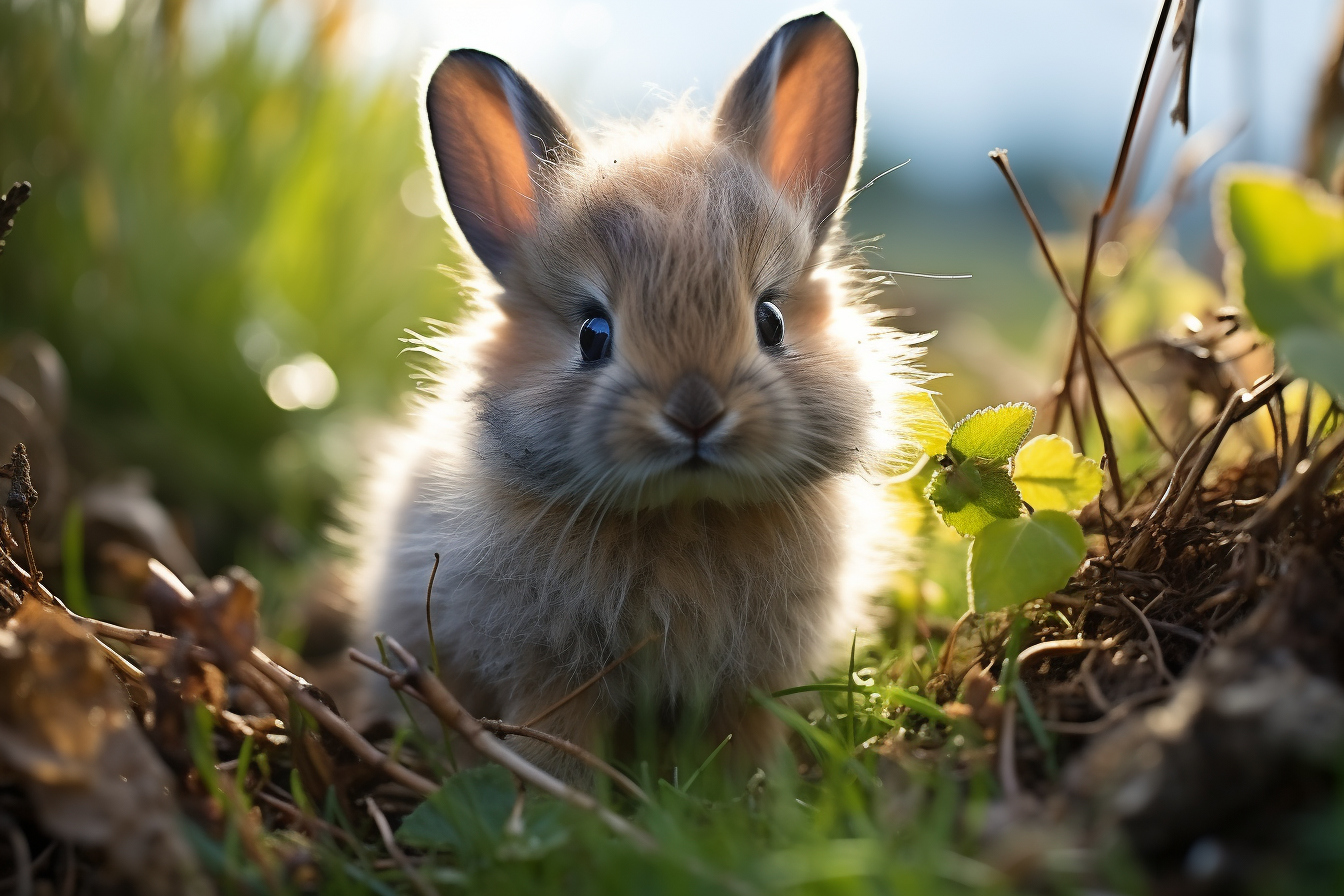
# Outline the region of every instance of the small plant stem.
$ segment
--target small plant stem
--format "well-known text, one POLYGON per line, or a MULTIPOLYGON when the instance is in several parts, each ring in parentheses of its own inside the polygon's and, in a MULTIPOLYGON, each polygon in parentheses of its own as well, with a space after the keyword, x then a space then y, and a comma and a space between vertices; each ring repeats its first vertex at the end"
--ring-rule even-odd
POLYGON ((1315 456, 1305 468, 1299 471, 1295 470, 1289 480, 1249 519, 1244 522, 1240 528, 1253 536, 1262 536, 1289 505, 1306 489, 1321 487, 1325 484, 1323 480, 1331 474, 1344 454, 1344 428, 1335 432, 1320 445, 1315 456))
POLYGON ((572 756, 604 774, 633 797, 645 803, 651 803, 649 796, 631 779, 591 752, 569 741, 552 734, 533 728, 509 724, 498 720, 478 719, 481 726, 495 734, 520 736, 538 740, 572 756))
POLYGON ((846 695, 847 705, 846 709, 849 725, 849 744, 851 751, 856 747, 856 729, 854 716, 855 712, 854 701, 854 679, 857 638, 857 629, 854 629, 852 637, 848 673, 846 681, 846 695))
POLYGON ((1118 455, 1115 450, 1109 423, 1102 404, 1095 370, 1092 365, 1087 341, 1087 309, 1091 280, 1095 264, 1096 246, 1101 217, 1100 212, 1092 217, 1082 290, 1076 307, 1077 333, 1075 340, 1080 355, 1092 402, 1094 414, 1101 432, 1104 450, 1108 459, 1107 470, 1115 496, 1117 508, 1123 508, 1125 501, 1121 476, 1119 472, 1118 455))
POLYGON ((1162 0, 1133 102, 1130 115, 1105 200, 1097 213, 1102 218, 1110 212, 1116 200, 1127 164, 1154 64, 1160 45, 1171 6, 1171 0, 1162 0))
POLYGON ((394 839, 392 830, 384 814, 377 805, 372 796, 365 800, 366 808, 377 828, 387 852, 416 890, 423 896, 438 896, 437 890, 428 883, 416 870, 394 839))
POLYGON ((378 768, 395 781, 425 796, 439 789, 436 783, 403 766, 368 742, 345 720, 307 691, 308 683, 283 667, 254 647, 245 661, 264 675, 347 746, 362 760, 378 768))
POLYGON ((1043 725, 1047 730, 1055 733, 1084 736, 1096 735, 1105 731, 1124 718, 1137 707, 1167 696, 1171 691, 1170 687, 1163 687, 1143 691, 1126 698, 1113 706, 1099 719, 1089 722, 1069 722, 1044 720, 1043 725))
POLYGON ((946 674, 955 650, 955 644, 962 626, 976 614, 972 607, 956 620, 950 630, 940 655, 938 670, 939 674, 946 674))
POLYGON ((1016 724, 1015 720, 1017 707, 1015 698, 1011 695, 1005 700, 1002 723, 999 734, 998 757, 998 767, 1000 783, 1003 789, 1005 798, 1010 802, 1017 799, 1021 793, 1015 766, 1015 750, 1016 724))
POLYGON ((1017 665, 1019 670, 1028 663, 1045 657, 1094 649, 1105 649, 1111 646, 1111 639, 1100 641, 1089 639, 1063 639, 1058 640, 1039 642, 1024 649, 1018 654, 1017 665))
POLYGON ((560 699, 526 721, 522 723, 523 727, 531 728, 582 694, 632 657, 646 646, 661 637, 661 633, 654 633, 647 636, 586 681, 560 699))
MULTIPOLYGON (((477 720, 482 727, 497 734, 527 737, 538 740, 574 757, 607 776, 637 799, 646 803, 650 802, 648 795, 629 778, 589 751, 558 736, 529 727, 482 718, 477 720)), ((350 648, 349 656, 352 661, 385 677, 392 688, 428 706, 428 700, 407 681, 405 674, 396 671, 354 648, 350 648)))
MULTIPOLYGON (((43 602, 66 613, 72 619, 93 629, 95 620, 90 620, 71 611, 67 606, 6 552, 0 552, 0 561, 24 583, 25 590, 39 598, 43 602)), ((141 689, 148 699, 152 697, 145 682, 145 674, 123 656, 95 636, 94 641, 107 660, 122 674, 141 689)))
POLYGON ((1154 628, 1144 612, 1126 595, 1122 593, 1117 595, 1121 603, 1123 604, 1137 616, 1148 634, 1149 641, 1152 647, 1154 663, 1160 676, 1169 682, 1175 681, 1165 662, 1164 656, 1154 628))
POLYGON ((433 588, 441 558, 439 553, 435 551, 433 564, 426 591, 425 605, 426 627, 430 650, 430 656, 431 670, 436 677, 440 674, 439 659, 435 639, 432 619, 431 602, 433 588))
POLYGON ((601 804, 590 795, 573 788, 529 762, 488 731, 458 702, 456 698, 438 678, 426 674, 416 659, 395 639, 389 636, 386 640, 389 648, 406 668, 406 680, 426 698, 426 704, 432 711, 466 739, 481 755, 505 768, 526 783, 570 805, 593 813, 614 832, 626 838, 643 850, 654 853, 658 848, 656 841, 648 834, 601 804))
POLYGON ((296 806, 263 791, 259 791, 252 796, 259 801, 284 814, 296 822, 307 827, 312 831, 320 831, 331 835, 352 845, 358 845, 358 841, 342 828, 330 824, 322 819, 304 812, 296 806))
MULTIPOLYGON (((1012 170, 1006 150, 996 149, 989 155, 1003 173, 1024 217, 1062 295, 1076 315, 1079 310, 1079 304, 1050 249, 1039 221, 1012 170)), ((1151 419, 1128 379, 1120 370, 1115 360, 1106 349, 1099 333, 1091 323, 1084 320, 1085 329, 1100 355, 1139 413, 1148 429, 1164 450, 1172 454, 1171 448, 1151 419)), ((1078 352, 1077 334, 1075 333, 1069 355, 1069 372, 1073 369, 1072 360, 1078 352)), ((1058 413, 1060 406, 1057 402, 1053 412, 1051 430, 1058 431, 1058 413)), ((1066 385, 1060 392, 1072 403, 1072 393, 1068 386, 1069 378, 1065 378, 1066 385)), ((1078 415, 1074 410, 1075 427, 1078 428, 1078 415)), ((1080 437, 1079 451, 1083 448, 1080 437)))
POLYGON ((1179 523, 1202 480, 1204 474, 1233 423, 1266 405, 1273 396, 1285 385, 1283 375, 1278 374, 1262 383, 1251 393, 1239 389, 1228 401, 1211 436, 1193 466, 1165 519, 1166 525, 1173 526, 1179 523))

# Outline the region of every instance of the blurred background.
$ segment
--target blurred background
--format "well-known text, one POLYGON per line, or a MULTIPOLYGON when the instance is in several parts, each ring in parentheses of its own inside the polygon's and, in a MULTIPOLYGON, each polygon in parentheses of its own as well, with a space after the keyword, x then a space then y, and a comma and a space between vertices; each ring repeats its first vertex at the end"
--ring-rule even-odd
MULTIPOLYGON (((443 2, 414 0, 0 0, 0 185, 27 179, 34 189, 0 258, 0 368, 30 396, 3 395, 11 428, 35 445, 49 498, 39 532, 48 555, 78 566, 95 521, 178 541, 206 573, 240 562, 264 580, 272 612, 298 645, 309 622, 274 610, 326 581, 327 531, 380 421, 395 420, 414 381, 399 339, 425 319, 452 320, 460 296, 439 267, 455 259, 436 214, 418 136, 416 75, 444 49, 467 44, 499 54, 539 84, 579 123, 644 114, 689 90, 703 105, 794 4, 787 2, 443 2)), ((873 267, 914 274, 968 275, 954 280, 893 274, 882 301, 907 311, 906 329, 936 331, 929 366, 955 375, 942 383, 943 402, 951 417, 999 400, 1039 400, 1058 376, 1070 319, 1034 253, 1030 234, 987 151, 1003 146, 1067 266, 1083 254, 1078 232, 1106 188, 1157 5, 1151 0, 966 0, 938 3, 851 0, 834 4, 853 21, 867 54, 870 131, 864 180, 909 159, 858 198, 849 219, 855 236, 876 238, 873 267)), ((1299 166, 1312 99, 1337 26, 1335 0, 1205 0, 1192 77, 1190 139, 1166 119, 1176 71, 1168 42, 1158 60, 1151 146, 1130 188, 1135 206, 1163 197, 1178 154, 1205 161, 1175 198, 1169 232, 1130 265, 1124 240, 1102 255, 1103 285, 1126 294, 1125 314, 1106 316, 1107 335, 1129 343, 1220 302, 1220 257, 1210 236, 1209 180, 1219 163, 1245 159, 1299 166)), ((77 601, 107 599, 98 581, 70 585, 77 601)))

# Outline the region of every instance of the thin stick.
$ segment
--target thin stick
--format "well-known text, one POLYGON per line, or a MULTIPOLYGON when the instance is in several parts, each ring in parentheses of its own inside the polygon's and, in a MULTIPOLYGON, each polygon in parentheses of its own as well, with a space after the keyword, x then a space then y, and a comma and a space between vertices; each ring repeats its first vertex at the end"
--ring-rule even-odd
MULTIPOLYGON (((85 625, 93 621, 73 612, 38 579, 26 570, 12 557, 5 553, 0 555, 0 559, 25 583, 27 591, 49 605, 66 613, 72 619, 85 625)), ((105 657, 116 669, 137 685, 148 698, 150 694, 144 673, 123 656, 95 636, 94 641, 105 657)))
POLYGON ((1302 410, 1299 415, 1298 427, 1294 444, 1294 451, 1291 466, 1296 467, 1297 463, 1307 458, 1309 448, 1310 422, 1310 412, 1313 399, 1313 383, 1307 380, 1302 410))
POLYGON ((563 697, 530 719, 522 723, 522 727, 531 728, 582 694, 618 667, 627 661, 646 646, 661 637, 661 633, 652 633, 630 648, 618 658, 610 663, 600 671, 563 697))
POLYGON ((1000 729, 998 755, 999 777, 1006 799, 1012 801, 1019 797, 1021 792, 1015 768, 1015 720, 1017 707, 1015 698, 1010 696, 1005 700, 1003 720, 1000 729))
POLYGON ((435 640, 432 620, 431 605, 432 590, 440 563, 440 554, 435 551, 433 565, 426 590, 425 607, 426 624, 430 650, 431 669, 437 677, 440 673, 439 660, 435 640))
POLYGON ((1113 638, 1102 641, 1087 639, 1061 639, 1057 640, 1040 642, 1022 650, 1018 656, 1017 664, 1019 673, 1025 663, 1036 659, 1054 655, 1096 649, 1106 649, 1113 645, 1113 638))
POLYGON ((1202 480, 1203 476, 1232 424, 1264 406, 1284 385, 1282 374, 1277 374, 1259 385, 1253 392, 1248 393, 1244 390, 1239 390, 1230 397, 1212 435, 1197 459, 1165 519, 1167 526, 1179 523, 1202 480))
POLYGON ((361 759, 378 768, 395 781, 422 795, 428 795, 438 790, 438 784, 405 767, 376 748, 363 737, 345 720, 308 692, 308 683, 275 662, 255 647, 245 660, 279 687, 283 692, 307 711, 361 759))
POLYGON ((319 831, 330 834, 334 837, 341 839, 350 845, 359 845, 358 841, 342 828, 329 824, 325 820, 305 813, 296 806, 263 791, 259 791, 251 796, 276 810, 283 813, 296 822, 305 825, 312 831, 319 831))
POLYGON ((258 695, 285 725, 287 732, 290 727, 288 703, 283 693, 264 676, 249 664, 237 663, 230 671, 234 678, 258 695))
MULTIPOLYGON (((481 726, 497 734, 523 736, 541 741, 576 758, 607 776, 637 799, 649 804, 650 798, 637 784, 593 753, 561 737, 529 727, 509 724, 501 721, 482 718, 477 720, 481 726)), ((349 656, 354 662, 387 678, 390 686, 427 705, 429 701, 407 681, 406 675, 392 669, 354 648, 349 648, 349 656)))
POLYGON ((1153 657, 1159 674, 1170 683, 1176 680, 1167 667, 1161 647, 1152 624, 1145 614, 1127 595, 1121 593, 1117 595, 1122 603, 1138 617, 1146 631, 1153 650, 1153 657))
POLYGON ((1056 733, 1076 735, 1094 735, 1105 731, 1124 718, 1138 706, 1166 696, 1170 693, 1170 688, 1162 687, 1137 693, 1114 705, 1107 713, 1097 720, 1084 723, 1042 720, 1043 727, 1047 730, 1056 733))
POLYGON ((967 621, 975 615, 974 608, 967 610, 952 626, 941 652, 938 670, 939 674, 946 674, 949 665, 954 651, 954 646, 960 630, 967 621))
POLYGON ((1088 324, 1087 311, 1090 285, 1095 264, 1096 246, 1101 215, 1096 213, 1092 219, 1082 288, 1076 314, 1078 333, 1076 339, 1092 403, 1094 415, 1100 429, 1105 453, 1108 459, 1107 470, 1117 502, 1117 508, 1123 508, 1125 502, 1118 461, 1107 416, 1104 411, 1097 382, 1096 373, 1091 361, 1086 334, 1088 324))
POLYGON ((418 873, 405 854, 396 843, 390 826, 385 816, 372 797, 365 799, 366 808, 376 825, 388 853, 421 896, 438 896, 437 890, 433 887, 418 873))
POLYGON ((1104 713, 1108 712, 1113 708, 1113 704, 1107 699, 1101 690, 1092 672, 1092 666, 1100 652, 1096 649, 1092 649, 1084 659, 1079 670, 1079 675, 1087 695, 1100 712, 1104 713))
POLYGON ((440 718, 470 742, 483 756, 507 769, 520 779, 570 805, 594 813, 614 832, 628 839, 641 849, 651 853, 658 849, 657 842, 648 834, 601 804, 590 795, 573 788, 529 762, 488 731, 462 706, 440 679, 426 674, 416 659, 394 638, 387 636, 386 644, 406 667, 406 678, 426 699, 426 704, 440 718))
POLYGON ((572 742, 549 733, 533 728, 509 724, 498 720, 478 719, 482 727, 496 734, 528 737, 545 743, 576 758, 606 775, 629 794, 642 802, 651 803, 649 796, 632 780, 596 755, 572 742))
POLYGON ((1320 445, 1315 458, 1300 472, 1296 471, 1284 486, 1278 489, 1265 505, 1240 526, 1242 530, 1254 536, 1263 535, 1272 523, 1292 501, 1296 500, 1300 492, 1331 472, 1344 452, 1344 428, 1334 433, 1320 445))
MULTIPOLYGON (((1076 315, 1079 309, 1079 304, 1050 249, 1043 230, 1035 213, 1011 168, 1007 151, 1003 149, 997 149, 988 154, 1004 175, 1010 188, 1061 293, 1076 315)), ((1085 321, 1086 332, 1098 350, 1100 355, 1139 413, 1148 429, 1164 450, 1174 453, 1151 419, 1128 379, 1120 370, 1115 360, 1105 347, 1100 335, 1090 321, 1085 321)), ((1058 429, 1057 412, 1051 429, 1058 429)), ((1070 351, 1069 358, 1073 358, 1077 350, 1076 346, 1070 351)))
POLYGON ((1117 196, 1125 169, 1155 61, 1170 10, 1171 0, 1163 0, 1155 24, 1124 136, 1114 169, 1113 175, 1105 200, 1098 212, 1098 216, 1104 216, 1111 211, 1117 196))

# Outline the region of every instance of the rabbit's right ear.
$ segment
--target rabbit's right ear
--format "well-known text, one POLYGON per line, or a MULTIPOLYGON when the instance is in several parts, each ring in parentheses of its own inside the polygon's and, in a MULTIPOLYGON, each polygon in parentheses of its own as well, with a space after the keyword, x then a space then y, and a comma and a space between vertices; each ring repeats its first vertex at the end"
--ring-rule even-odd
POLYGON ((862 72, 857 50, 841 23, 823 12, 792 20, 779 28, 730 84, 715 111, 719 138, 745 145, 778 188, 811 204, 818 235, 837 214, 855 175, 863 151, 860 124, 862 72))
POLYGON ((561 159, 574 148, 570 131, 559 112, 525 79, 499 58, 476 50, 464 49, 451 51, 432 74, 426 91, 426 112, 431 142, 448 204, 465 239, 490 272, 497 276, 512 262, 517 237, 535 228, 539 166, 561 159))

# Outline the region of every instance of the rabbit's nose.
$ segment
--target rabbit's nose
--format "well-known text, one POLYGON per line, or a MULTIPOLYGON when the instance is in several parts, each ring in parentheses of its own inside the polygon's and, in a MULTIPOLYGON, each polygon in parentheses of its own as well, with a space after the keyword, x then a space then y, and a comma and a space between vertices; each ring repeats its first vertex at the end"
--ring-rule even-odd
POLYGON ((707 379, 698 373, 690 373, 683 376, 667 397, 663 410, 666 418, 694 439, 702 438, 724 415, 725 406, 717 391, 707 379))

